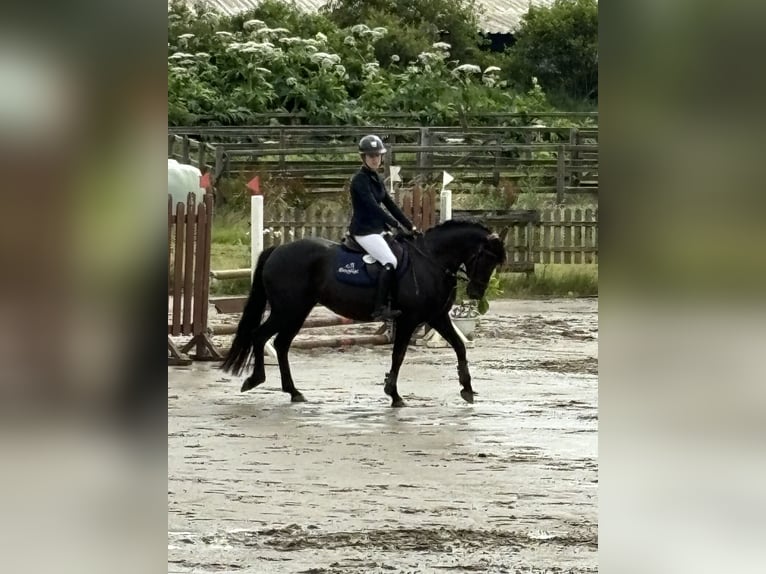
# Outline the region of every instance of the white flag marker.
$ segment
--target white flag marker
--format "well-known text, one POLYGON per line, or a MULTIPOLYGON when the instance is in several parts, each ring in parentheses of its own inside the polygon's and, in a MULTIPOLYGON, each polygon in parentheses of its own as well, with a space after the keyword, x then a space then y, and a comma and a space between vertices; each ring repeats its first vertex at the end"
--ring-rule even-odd
POLYGON ((442 190, 454 180, 454 177, 449 174, 445 171, 443 171, 443 177, 442 190))

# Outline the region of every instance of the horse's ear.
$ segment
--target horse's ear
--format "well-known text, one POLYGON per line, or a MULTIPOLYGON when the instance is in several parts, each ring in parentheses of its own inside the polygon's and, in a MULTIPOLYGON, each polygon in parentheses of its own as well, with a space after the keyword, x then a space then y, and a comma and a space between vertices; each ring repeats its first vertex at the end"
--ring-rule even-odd
POLYGON ((506 237, 510 229, 510 227, 505 227, 501 233, 501 234, 499 237, 500 240, 504 245, 506 237))

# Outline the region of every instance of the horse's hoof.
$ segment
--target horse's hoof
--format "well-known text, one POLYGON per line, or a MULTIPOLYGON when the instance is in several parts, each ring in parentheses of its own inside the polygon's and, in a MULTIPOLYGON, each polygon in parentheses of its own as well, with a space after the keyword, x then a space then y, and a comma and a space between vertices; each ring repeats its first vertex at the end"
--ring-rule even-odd
POLYGON ((304 396, 300 393, 297 393, 291 396, 291 402, 295 403, 306 402, 306 400, 304 396))
POLYGON ((254 388, 260 383, 254 381, 252 377, 247 377, 243 383, 241 388, 241 392, 245 392, 254 388))
POLYGON ((464 389, 460 391, 460 393, 461 397, 467 402, 472 404, 474 401, 474 394, 476 394, 472 391, 466 390, 464 389))
POLYGON ((393 400, 391 406, 393 408, 401 408, 406 406, 405 402, 400 398, 393 400))

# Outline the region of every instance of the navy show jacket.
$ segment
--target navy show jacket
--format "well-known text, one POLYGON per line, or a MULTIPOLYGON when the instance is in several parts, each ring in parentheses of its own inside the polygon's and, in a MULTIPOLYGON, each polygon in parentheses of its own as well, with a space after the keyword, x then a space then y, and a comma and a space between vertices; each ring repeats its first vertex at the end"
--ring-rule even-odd
POLYGON ((352 178, 350 190, 352 205, 352 217, 349 227, 349 232, 353 235, 365 235, 382 233, 388 226, 394 229, 398 228, 400 223, 409 230, 413 229, 413 225, 402 212, 387 192, 381 179, 377 172, 363 166, 352 178), (382 202, 390 214, 381 207, 382 202))

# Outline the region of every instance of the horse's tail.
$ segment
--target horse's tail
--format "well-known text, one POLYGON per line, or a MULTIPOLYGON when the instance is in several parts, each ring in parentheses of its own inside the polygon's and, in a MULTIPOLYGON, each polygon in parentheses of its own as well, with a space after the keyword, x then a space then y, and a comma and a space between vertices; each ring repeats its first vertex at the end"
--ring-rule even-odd
POLYGON ((230 352, 221 367, 224 371, 239 375, 245 366, 252 351, 253 343, 253 332, 259 327, 267 302, 267 298, 263 282, 263 269, 267 260, 276 247, 270 247, 262 252, 258 259, 253 279, 252 287, 236 332, 230 352))

